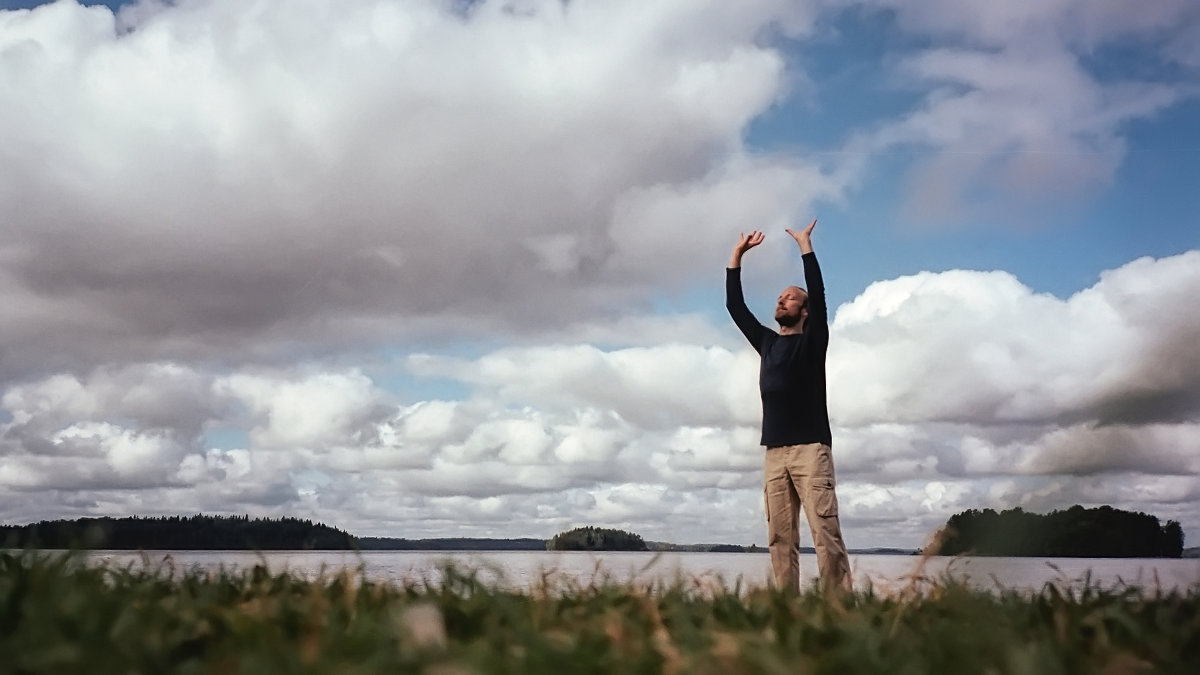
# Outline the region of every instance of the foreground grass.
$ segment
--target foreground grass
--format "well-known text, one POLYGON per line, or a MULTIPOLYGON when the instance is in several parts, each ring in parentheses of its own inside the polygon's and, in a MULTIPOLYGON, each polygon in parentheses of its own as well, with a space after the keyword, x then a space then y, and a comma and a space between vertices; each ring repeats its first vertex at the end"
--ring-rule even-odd
POLYGON ((447 567, 434 581, 387 584, 366 581, 360 574, 338 573, 310 580, 260 567, 240 573, 179 572, 169 569, 86 567, 80 558, 0 552, 0 673, 373 673, 377 672, 480 673, 982 673, 1200 673, 1200 587, 1184 593, 1088 588, 1072 591, 1050 586, 1035 594, 985 593, 948 580, 883 595, 823 596, 815 591, 793 598, 775 591, 681 580, 672 584, 576 583, 549 578, 524 593, 481 582, 476 574, 447 567))

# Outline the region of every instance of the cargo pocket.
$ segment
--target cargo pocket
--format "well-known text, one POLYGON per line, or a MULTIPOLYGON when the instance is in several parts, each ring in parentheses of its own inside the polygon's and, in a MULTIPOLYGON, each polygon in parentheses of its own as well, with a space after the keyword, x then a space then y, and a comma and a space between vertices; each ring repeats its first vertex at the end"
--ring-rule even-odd
POLYGON ((816 515, 823 518, 834 517, 838 516, 838 506, 833 481, 829 479, 818 479, 811 482, 810 494, 816 515))
POLYGON ((768 533, 768 547, 774 546, 779 543, 781 536, 772 526, 771 505, 766 485, 764 486, 763 493, 764 510, 766 515, 766 520, 768 533))
POLYGON ((768 495, 767 488, 764 484, 763 495, 764 511, 766 515, 767 524, 770 525, 771 519, 771 514, 770 501, 768 495))

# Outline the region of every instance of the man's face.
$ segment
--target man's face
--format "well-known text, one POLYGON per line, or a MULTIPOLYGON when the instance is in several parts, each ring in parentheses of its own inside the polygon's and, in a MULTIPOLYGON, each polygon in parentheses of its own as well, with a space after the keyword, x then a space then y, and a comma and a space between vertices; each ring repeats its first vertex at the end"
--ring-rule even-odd
POLYGON ((778 299, 775 314, 775 319, 781 326, 790 327, 799 325, 807 315, 807 293, 799 287, 790 286, 781 293, 778 299))

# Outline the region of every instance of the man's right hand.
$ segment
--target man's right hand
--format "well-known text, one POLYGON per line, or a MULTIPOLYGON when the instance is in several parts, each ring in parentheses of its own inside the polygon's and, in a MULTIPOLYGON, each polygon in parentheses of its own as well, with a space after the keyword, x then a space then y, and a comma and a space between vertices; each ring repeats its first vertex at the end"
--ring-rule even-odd
POLYGON ((742 255, 750 249, 762 243, 765 235, 760 231, 753 231, 748 234, 742 232, 738 242, 733 249, 729 266, 731 268, 740 268, 741 259, 742 255))

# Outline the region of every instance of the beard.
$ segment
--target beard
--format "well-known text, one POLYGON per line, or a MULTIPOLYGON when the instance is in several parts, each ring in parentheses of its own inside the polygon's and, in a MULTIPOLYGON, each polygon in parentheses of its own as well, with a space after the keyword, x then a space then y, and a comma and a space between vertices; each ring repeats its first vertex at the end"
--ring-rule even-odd
POLYGON ((791 314, 781 311, 777 311, 775 315, 775 319, 780 326, 789 328, 800 324, 803 317, 801 313, 791 314))

